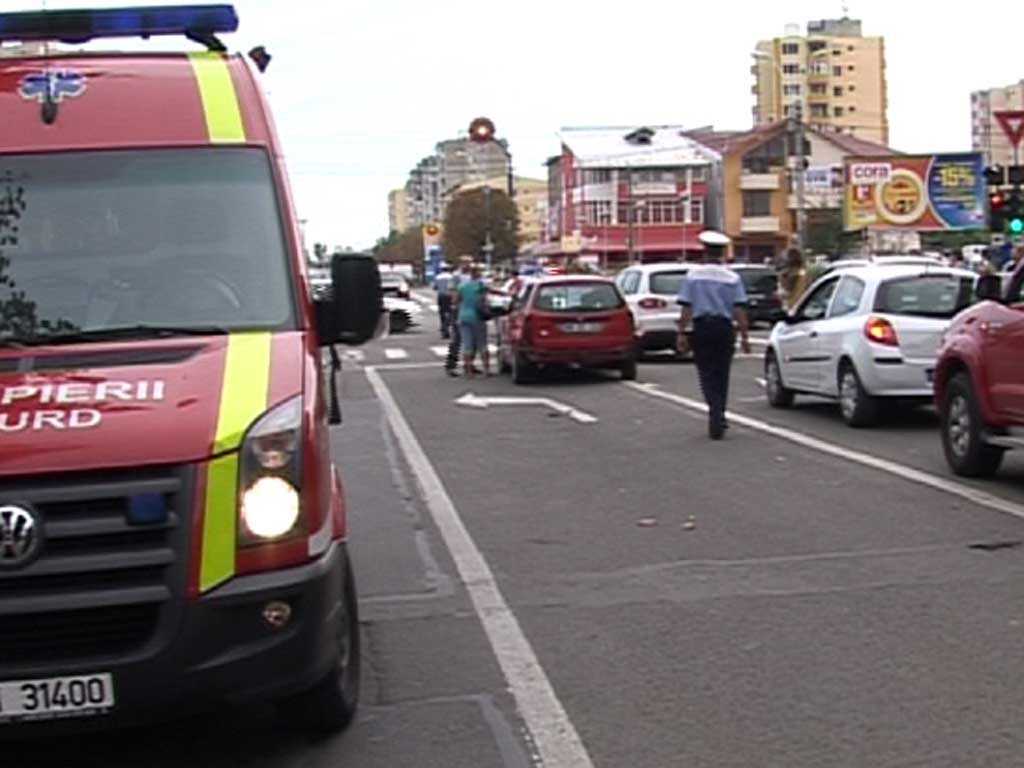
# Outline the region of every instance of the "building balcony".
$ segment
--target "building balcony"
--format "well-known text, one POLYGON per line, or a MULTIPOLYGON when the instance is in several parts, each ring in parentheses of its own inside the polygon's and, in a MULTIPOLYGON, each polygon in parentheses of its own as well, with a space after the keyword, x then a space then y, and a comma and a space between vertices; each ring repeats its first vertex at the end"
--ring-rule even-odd
POLYGON ((781 227, 779 216, 752 216, 742 218, 740 228, 742 234, 776 234, 780 233, 781 227))
POLYGON ((780 189, 780 179, 778 173, 743 173, 740 178, 740 189, 743 191, 774 191, 780 189))

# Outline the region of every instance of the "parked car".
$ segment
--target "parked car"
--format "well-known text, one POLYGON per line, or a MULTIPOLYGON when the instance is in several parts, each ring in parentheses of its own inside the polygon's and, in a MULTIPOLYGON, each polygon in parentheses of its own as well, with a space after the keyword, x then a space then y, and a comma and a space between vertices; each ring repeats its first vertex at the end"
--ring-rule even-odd
POLYGON ((773 407, 789 407, 798 392, 838 399, 842 416, 849 426, 867 426, 875 421, 880 400, 887 398, 924 402, 932 400, 936 350, 951 318, 974 301, 975 273, 927 265, 873 264, 831 272, 818 279, 808 290, 792 314, 772 330, 765 359, 766 394, 773 407))
POLYGON ((389 296, 402 299, 411 299, 411 291, 409 283, 406 277, 397 272, 381 272, 381 283, 382 291, 385 297, 389 296))
POLYGON ((691 265, 675 262, 637 265, 626 268, 614 280, 624 297, 635 320, 637 354, 665 350, 676 350, 680 309, 676 301, 682 280, 691 265))
POLYGON ((742 279, 748 298, 747 312, 750 323, 762 322, 771 324, 781 319, 784 315, 783 305, 778 292, 778 275, 771 266, 760 264, 729 264, 729 268, 736 272, 742 279))
POLYGON ((958 475, 979 477, 990 476, 998 470, 1007 449, 1024 447, 1024 263, 1015 270, 1006 291, 1001 291, 999 275, 979 277, 977 293, 981 301, 955 317, 945 335, 939 350, 935 373, 935 400, 940 416, 942 442, 947 463, 958 475))
POLYGON ((624 299, 612 280, 606 278, 582 276, 546 276, 540 279, 523 283, 515 297, 503 326, 498 349, 499 366, 502 373, 511 373, 514 383, 521 384, 533 378, 544 368, 558 366, 619 369, 624 380, 636 379, 637 370, 633 339, 633 319, 624 299))

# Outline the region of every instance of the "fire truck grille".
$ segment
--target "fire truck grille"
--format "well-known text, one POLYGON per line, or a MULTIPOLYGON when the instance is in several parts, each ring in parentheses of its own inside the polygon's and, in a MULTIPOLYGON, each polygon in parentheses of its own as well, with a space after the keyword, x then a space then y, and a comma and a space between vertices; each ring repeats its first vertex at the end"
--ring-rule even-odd
POLYGON ((159 640, 161 626, 172 626, 178 615, 180 599, 185 593, 191 494, 190 473, 178 468, 161 470, 62 475, 0 483, 0 505, 28 510, 42 529, 37 550, 23 563, 0 558, 0 670, 42 662, 64 662, 143 653, 159 640))

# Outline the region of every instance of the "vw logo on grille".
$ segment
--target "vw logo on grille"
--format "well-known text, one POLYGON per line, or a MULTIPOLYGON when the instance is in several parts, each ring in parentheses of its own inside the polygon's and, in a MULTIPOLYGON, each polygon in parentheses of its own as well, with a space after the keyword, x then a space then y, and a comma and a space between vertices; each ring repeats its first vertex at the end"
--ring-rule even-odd
POLYGON ((35 513, 28 509, 13 505, 1 505, 0 510, 0 568, 17 568, 27 565, 37 553, 41 543, 41 525, 35 513))

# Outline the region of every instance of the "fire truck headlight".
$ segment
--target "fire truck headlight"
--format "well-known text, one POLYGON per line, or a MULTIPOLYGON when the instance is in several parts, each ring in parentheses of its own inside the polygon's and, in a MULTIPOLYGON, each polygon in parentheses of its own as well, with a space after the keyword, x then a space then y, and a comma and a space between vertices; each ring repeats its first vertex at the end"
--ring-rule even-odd
POLYGON ((299 519, 300 503, 298 491, 286 480, 278 477, 262 477, 246 490, 242 499, 241 518, 247 532, 257 538, 265 540, 276 539, 286 535, 292 531, 299 519))

